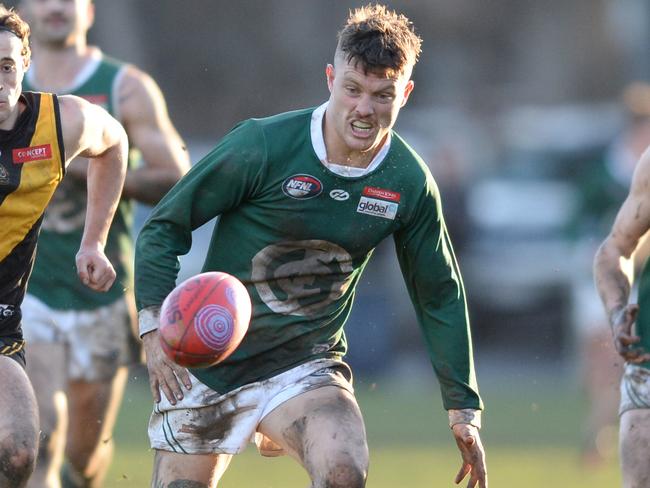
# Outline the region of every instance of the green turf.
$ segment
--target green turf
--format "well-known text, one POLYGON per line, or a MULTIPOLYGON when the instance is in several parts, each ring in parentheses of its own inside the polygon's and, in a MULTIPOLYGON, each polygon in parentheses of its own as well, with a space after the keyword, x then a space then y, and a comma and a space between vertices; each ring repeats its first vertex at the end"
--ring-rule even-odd
MULTIPOLYGON (((579 464, 580 416, 583 402, 575 386, 568 380, 513 378, 504 377, 497 381, 484 382, 482 390, 487 407, 482 435, 486 448, 491 486, 501 488, 525 486, 529 488, 570 487, 608 488, 621 485, 615 459, 597 469, 586 469, 579 464)), ((447 424, 435 386, 397 385, 393 382, 369 382, 357 381, 357 393, 366 421, 371 455, 368 488, 387 488, 451 487, 461 462, 447 424)), ((152 457, 146 438, 146 423, 150 409, 149 393, 140 379, 130 383, 120 415, 115 435, 117 448, 115 459, 108 477, 107 488, 149 487, 152 457)), ((224 488, 306 488, 309 483, 301 468, 288 458, 261 458, 252 445, 246 452, 234 459, 220 486, 224 488)))

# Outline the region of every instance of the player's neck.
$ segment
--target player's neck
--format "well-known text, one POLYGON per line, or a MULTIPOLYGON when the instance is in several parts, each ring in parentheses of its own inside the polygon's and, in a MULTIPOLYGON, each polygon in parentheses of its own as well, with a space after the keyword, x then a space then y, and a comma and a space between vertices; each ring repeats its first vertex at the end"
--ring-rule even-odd
POLYGON ((371 150, 361 152, 352 150, 343 144, 338 144, 325 133, 324 136, 328 163, 357 168, 367 168, 371 163, 383 145, 383 141, 371 150))
POLYGON ((66 90, 73 84, 79 74, 84 68, 90 59, 98 54, 98 49, 87 45, 84 38, 71 45, 61 46, 42 44, 35 44, 33 58, 34 62, 31 71, 31 81, 40 91, 57 92, 66 90))

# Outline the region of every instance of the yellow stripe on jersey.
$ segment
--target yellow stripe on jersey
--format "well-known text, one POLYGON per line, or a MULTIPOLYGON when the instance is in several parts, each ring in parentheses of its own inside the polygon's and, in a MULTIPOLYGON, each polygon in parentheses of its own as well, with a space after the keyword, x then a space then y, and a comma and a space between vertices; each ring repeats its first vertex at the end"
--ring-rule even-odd
POLYGON ((29 160, 15 164, 22 164, 20 183, 17 189, 6 197, 2 203, 3 211, 2 225, 0 227, 0 260, 4 259, 24 238, 43 213, 63 175, 58 138, 53 96, 42 92, 40 98, 39 113, 35 131, 29 146, 34 147, 49 145, 51 157, 43 160, 29 160))

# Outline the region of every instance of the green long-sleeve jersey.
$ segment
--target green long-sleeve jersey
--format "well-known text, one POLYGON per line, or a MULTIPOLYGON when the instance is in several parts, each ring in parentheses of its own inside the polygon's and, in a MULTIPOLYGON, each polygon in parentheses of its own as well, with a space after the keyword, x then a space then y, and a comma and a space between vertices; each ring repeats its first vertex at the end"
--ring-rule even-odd
POLYGON ((392 133, 390 148, 382 162, 372 171, 360 177, 344 177, 330 171, 317 156, 309 129, 313 108, 240 123, 171 190, 155 208, 136 241, 135 287, 138 309, 159 305, 174 287, 179 269, 178 257, 190 251, 192 230, 219 215, 202 271, 224 271, 242 280, 252 298, 253 312, 249 329, 241 345, 227 360, 212 368, 191 370, 194 376, 217 391, 226 392, 247 383, 265 379, 312 359, 342 357, 347 349, 343 326, 350 312, 358 280, 376 245, 392 234, 398 259, 443 395, 445 409, 482 408, 474 373, 470 332, 464 289, 442 214, 439 193, 431 174, 419 156, 396 133, 392 133))

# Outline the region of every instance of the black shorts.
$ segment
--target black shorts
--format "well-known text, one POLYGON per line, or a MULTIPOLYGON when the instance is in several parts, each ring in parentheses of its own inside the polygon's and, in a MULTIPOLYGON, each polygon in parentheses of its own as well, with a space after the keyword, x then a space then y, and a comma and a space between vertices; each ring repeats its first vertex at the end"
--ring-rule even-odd
POLYGON ((18 362, 24 369, 26 365, 25 353, 24 348, 25 342, 21 334, 14 336, 0 337, 0 355, 4 355, 18 362))

